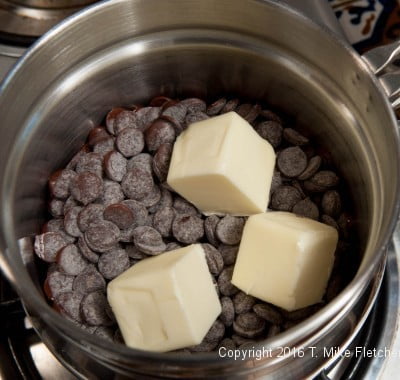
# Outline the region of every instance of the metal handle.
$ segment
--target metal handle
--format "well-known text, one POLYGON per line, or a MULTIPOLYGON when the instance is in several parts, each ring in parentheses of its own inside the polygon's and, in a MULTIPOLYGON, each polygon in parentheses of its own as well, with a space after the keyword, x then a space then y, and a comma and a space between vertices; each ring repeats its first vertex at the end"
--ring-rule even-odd
POLYGON ((329 3, 327 1, 313 0, 305 0, 301 1, 297 0, 280 0, 279 2, 285 3, 290 7, 299 11, 312 20, 318 23, 327 27, 341 38, 346 39, 345 34, 329 3))
POLYGON ((0 83, 10 69, 23 54, 25 52, 25 48, 20 47, 16 47, 3 44, 0 41, 0 83))
POLYGON ((3 274, 6 279, 11 283, 13 283, 15 282, 15 278, 14 277, 7 261, 4 254, 0 248, 0 275, 3 274))
POLYGON ((375 74, 378 78, 389 99, 394 109, 400 108, 400 67, 394 63, 400 58, 400 41, 398 41, 393 43, 378 47, 371 50, 362 55, 362 58, 375 74))
POLYGON ((377 47, 367 52, 362 56, 366 61, 375 74, 379 74, 390 67, 391 64, 399 57, 400 53, 400 42, 396 42, 382 46, 377 47))
MULTIPOLYGON (((36 266, 35 261, 35 257, 33 245, 33 238, 29 236, 22 238, 18 239, 18 250, 20 254, 23 266, 24 265, 33 280, 34 279, 38 283, 38 275, 36 266)), ((0 246, 0 275, 3 274, 8 281, 17 289, 16 282, 18 280, 15 275, 15 272, 11 269, 9 261, 6 257, 7 249, 0 246)))

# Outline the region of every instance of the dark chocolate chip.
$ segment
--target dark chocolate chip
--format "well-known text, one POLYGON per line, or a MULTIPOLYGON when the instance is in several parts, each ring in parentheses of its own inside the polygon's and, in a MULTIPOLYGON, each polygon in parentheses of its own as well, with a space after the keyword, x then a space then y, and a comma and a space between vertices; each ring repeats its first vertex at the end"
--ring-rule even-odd
POLYGON ((337 191, 333 190, 328 190, 330 191, 325 192, 322 198, 321 202, 321 206, 324 213, 332 217, 338 217, 341 211, 341 199, 340 195, 337 191))
POLYGON ((114 137, 108 136, 110 137, 105 138, 102 140, 97 142, 93 147, 93 152, 98 154, 102 157, 103 157, 108 153, 114 150, 115 141, 114 137))
POLYGON ((62 200, 55 198, 54 198, 50 200, 48 204, 48 208, 50 213, 53 217, 58 218, 62 217, 64 214, 64 206, 65 202, 62 200))
POLYGON ((286 148, 279 153, 277 157, 277 166, 281 173, 288 177, 295 177, 299 175, 306 169, 307 165, 307 157, 303 151, 298 147, 290 147, 286 148))
POLYGON ((73 290, 80 293, 85 294, 97 291, 105 292, 106 288, 106 283, 103 277, 95 268, 90 266, 86 270, 82 271, 79 275, 76 276, 73 282, 73 290))
POLYGON ((231 245, 235 245, 239 243, 241 238, 244 226, 244 219, 240 217, 236 217, 229 215, 227 215, 221 219, 218 224, 216 228, 216 235, 221 242, 225 244, 231 245))
POLYGON ((239 100, 235 98, 235 99, 228 100, 224 106, 220 113, 222 114, 230 112, 235 110, 239 103, 239 100))
POLYGON ((158 179, 162 182, 166 181, 169 169, 172 152, 173 147, 172 144, 165 143, 160 145, 154 156, 153 161, 153 169, 158 179))
POLYGON ((216 215, 211 215, 205 218, 204 224, 205 234, 208 240, 212 245, 216 246, 218 245, 218 241, 216 235, 216 228, 220 220, 220 218, 216 215))
POLYGON ((230 267, 225 267, 221 273, 218 278, 218 286, 221 293, 226 296, 231 296, 235 294, 240 290, 234 286, 231 282, 233 271, 233 266, 228 266, 230 267))
POLYGON ((187 244, 192 244, 198 241, 204 234, 204 227, 203 220, 196 216, 185 214, 178 214, 175 218, 172 225, 172 231, 173 235, 179 242, 187 244))
POLYGON ((172 223, 174 219, 176 214, 175 210, 171 207, 165 207, 160 209, 154 214, 153 221, 153 225, 156 230, 164 237, 167 237, 171 235, 172 227, 172 223))
POLYGON ((83 257, 84 257, 88 260, 93 263, 97 263, 99 258, 99 254, 90 249, 87 244, 84 237, 80 237, 78 240, 78 241, 77 245, 83 257))
POLYGON ((66 274, 70 275, 75 276, 79 274, 87 268, 88 263, 82 255, 80 251, 78 250, 77 246, 73 244, 69 244, 60 250, 57 256, 57 261, 60 271, 66 274))
POLYGON ((75 200, 82 203, 82 204, 86 205, 94 201, 102 195, 103 187, 103 182, 101 178, 97 175, 91 172, 86 171, 79 174, 72 180, 71 187, 71 193, 75 200))
POLYGON ((166 143, 171 144, 175 141, 175 130, 171 123, 167 121, 162 119, 158 119, 146 130, 145 135, 145 139, 146 145, 149 150, 153 152, 158 150, 161 145, 166 143))
POLYGON ((236 261, 237 256, 239 248, 239 246, 237 245, 229 245, 221 244, 217 247, 222 256, 224 261, 225 266, 233 265, 236 261))
POLYGON ((133 214, 134 219, 132 224, 136 227, 146 225, 148 220, 148 212, 145 206, 141 203, 137 201, 133 200, 125 200, 120 203, 130 208, 133 214))
POLYGON ((209 117, 206 113, 202 112, 198 112, 194 113, 188 113, 185 118, 185 124, 188 126, 194 123, 209 119, 209 117))
POLYGON ((317 206, 317 205, 308 198, 307 198, 300 201, 293 207, 292 212, 298 215, 306 217, 311 219, 318 220, 319 218, 319 210, 317 206))
POLYGON ((205 112, 207 107, 207 106, 204 100, 197 98, 186 98, 179 103, 182 104, 186 107, 188 113, 190 113, 205 112))
POLYGON ((265 320, 259 317, 256 313, 250 311, 245 313, 238 315, 233 323, 233 330, 238 334, 243 337, 252 339, 260 335, 264 330, 266 326, 265 320))
POLYGON ((124 200, 124 195, 120 184, 116 182, 108 180, 104 180, 103 185, 103 193, 101 197, 101 203, 105 206, 109 206, 107 205, 118 203, 124 200))
POLYGON ((148 172, 138 167, 134 167, 129 170, 123 178, 121 184, 122 189, 124 193, 128 198, 136 200, 140 200, 147 196, 153 189, 154 183, 151 173, 148 172))
POLYGON ((236 314, 240 314, 251 311, 257 300, 252 296, 240 291, 234 296, 233 301, 234 306, 236 314))
POLYGON ((276 148, 281 144, 282 138, 282 134, 283 128, 281 124, 275 121, 266 121, 259 123, 255 128, 255 129, 260 136, 266 140, 275 148, 276 148))
POLYGON ((118 112, 112 124, 113 124, 113 131, 110 130, 110 133, 113 133, 114 135, 118 135, 121 131, 127 128, 136 128, 138 127, 137 122, 137 117, 134 111, 126 110, 120 110, 122 111, 118 112))
POLYGON ((297 203, 301 200, 301 196, 299 192, 295 187, 291 186, 284 185, 277 188, 272 195, 271 202, 271 207, 276 210, 285 211, 291 211, 296 203, 297 203))
POLYGON ((315 175, 310 178, 310 182, 311 182, 317 186, 319 186, 323 188, 330 188, 336 186, 339 182, 339 177, 332 171, 327 170, 318 171, 315 175))
POLYGON ((223 323, 219 320, 217 319, 213 324, 209 330, 204 338, 204 341, 209 342, 219 342, 223 337, 225 333, 225 327, 223 323))
POLYGON ((130 227, 134 223, 135 219, 132 209, 125 204, 121 203, 116 203, 106 207, 103 214, 104 220, 112 222, 116 225, 121 229, 126 229, 130 227))
POLYGON ((113 223, 108 221, 99 221, 88 228, 85 233, 85 240, 89 247, 93 250, 97 252, 106 252, 116 246, 117 243, 120 236, 120 231, 118 227, 113 223))
POLYGON ((89 204, 81 210, 78 216, 77 222, 80 230, 84 232, 88 229, 91 224, 103 220, 103 214, 105 207, 104 205, 91 203, 92 204, 89 204))
POLYGON ((145 253, 149 255, 157 255, 166 251, 166 246, 162 239, 161 235, 155 228, 148 226, 138 226, 133 232, 133 237, 135 246, 140 250, 145 253))
POLYGON ((44 283, 44 291, 46 295, 50 300, 54 300, 58 295, 64 292, 72 291, 73 284, 74 280, 74 276, 66 275, 68 274, 63 273, 56 269, 51 271, 48 273, 44 283))
POLYGON ((283 322, 283 317, 281 313, 273 306, 266 303, 258 303, 253 306, 253 311, 260 317, 273 324, 277 325, 281 325, 283 322))
POLYGON ((82 322, 80 311, 80 306, 83 296, 80 292, 70 291, 68 292, 63 292, 57 295, 54 301, 56 309, 60 311, 60 312, 73 320, 77 322, 82 322))
POLYGON ((117 107, 119 108, 114 108, 110 111, 108 113, 106 117, 106 127, 108 132, 114 135, 116 134, 114 130, 114 126, 115 120, 119 113, 123 112, 121 111, 125 111, 125 109, 124 108, 117 107))
POLYGON ((293 145, 300 146, 305 145, 309 143, 309 139, 301 134, 299 132, 292 128, 285 128, 283 131, 283 136, 286 141, 293 145))
POLYGON ((107 153, 104 158, 104 170, 107 177, 113 181, 120 182, 125 175, 127 170, 127 161, 125 157, 120 153, 112 150, 107 153))
POLYGON ((297 178, 302 181, 306 180, 312 177, 319 169, 321 165, 322 161, 321 157, 319 156, 314 156, 309 160, 308 164, 306 168, 297 178))
POLYGON ((227 102, 226 98, 220 98, 208 106, 206 112, 209 116, 215 116, 219 114, 222 110, 226 104, 227 102))
POLYGON ((226 296, 224 296, 220 299, 222 311, 220 316, 220 320, 223 322, 226 327, 228 327, 232 325, 235 317, 235 313, 234 306, 233 302, 231 298, 226 296))
POLYGON ((211 244, 203 243, 202 246, 205 253, 205 255, 209 270, 212 275, 216 276, 220 274, 224 267, 224 262, 221 253, 213 246, 211 244))
POLYGON ((82 231, 80 229, 78 225, 78 218, 80 213, 82 209, 82 207, 78 206, 76 206, 72 208, 65 214, 64 223, 64 227, 66 232, 70 235, 75 237, 79 237, 82 235, 82 231))
POLYGON ((51 176, 49 180, 49 184, 50 192, 52 196, 57 198, 64 199, 68 198, 70 194, 70 188, 72 180, 76 177, 76 172, 72 170, 67 169, 63 169, 55 172, 51 176))
POLYGON ((130 267, 130 263, 129 258, 127 253, 124 249, 118 248, 109 251, 101 255, 98 262, 98 269, 102 276, 107 280, 111 280, 119 275, 130 267))
POLYGON ((173 202, 173 206, 176 211, 181 214, 186 214, 196 216, 199 214, 197 208, 193 205, 183 198, 179 196, 176 196, 173 202))
POLYGON ((144 137, 143 132, 137 129, 133 128, 126 128, 119 133, 116 139, 116 144, 117 148, 122 155, 126 157, 131 157, 135 156, 141 152, 144 148, 144 137))
POLYGON ((79 160, 76 165, 76 171, 78 174, 84 172, 90 172, 96 175, 100 178, 102 178, 103 171, 102 164, 102 156, 99 154, 91 152, 90 152, 81 156, 79 160))
POLYGON ((102 291, 96 291, 86 294, 83 298, 80 306, 83 319, 87 324, 94 326, 107 326, 113 323, 107 314, 106 309, 108 305, 106 297, 102 291))
POLYGON ((56 262, 57 253, 64 247, 68 244, 61 233, 57 232, 47 232, 42 234, 35 237, 34 250, 38 257, 47 262, 56 262))

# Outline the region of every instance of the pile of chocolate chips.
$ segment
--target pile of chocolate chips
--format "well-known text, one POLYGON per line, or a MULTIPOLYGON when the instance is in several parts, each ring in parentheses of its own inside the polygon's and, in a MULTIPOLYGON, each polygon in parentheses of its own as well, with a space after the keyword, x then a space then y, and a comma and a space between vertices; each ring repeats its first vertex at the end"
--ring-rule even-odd
POLYGON ((336 296, 353 274, 349 261, 356 256, 357 246, 351 239, 349 213, 345 206, 348 195, 343 182, 333 168, 328 154, 275 113, 256 104, 240 103, 238 99, 221 98, 210 104, 198 98, 175 100, 159 95, 151 100, 147 107, 113 108, 104 119, 104 126, 95 127, 90 133, 86 144, 72 159, 65 168, 54 173, 49 180, 50 197, 49 210, 52 217, 43 227, 42 233, 35 238, 35 253, 48 264, 44 287, 45 295, 59 312, 87 331, 109 340, 124 343, 106 298, 106 284, 141 259, 194 243, 201 243, 222 305, 222 313, 211 328, 201 344, 183 350, 189 352, 203 352, 215 350, 220 347, 237 348, 273 336, 289 328, 311 315, 336 296), (170 159, 175 139, 189 124, 234 110, 252 125, 261 137, 269 141, 276 151, 277 159, 271 190, 270 209, 293 212, 329 224, 338 230, 340 237, 334 267, 323 302, 300 310, 289 312, 245 294, 230 283, 243 228, 246 217, 202 215, 197 208, 175 193, 166 183, 170 159))

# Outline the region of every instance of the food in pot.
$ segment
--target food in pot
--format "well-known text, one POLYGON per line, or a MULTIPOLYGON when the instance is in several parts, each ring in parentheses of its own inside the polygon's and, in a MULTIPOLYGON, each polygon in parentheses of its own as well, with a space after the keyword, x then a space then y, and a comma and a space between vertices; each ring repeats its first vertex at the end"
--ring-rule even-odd
POLYGON ((123 337, 126 344, 131 347, 150 351, 163 352, 200 344, 203 339, 221 312, 220 302, 210 274, 201 244, 194 244, 189 246, 173 250, 139 262, 110 282, 107 288, 107 297, 116 318, 123 337))
POLYGON ((204 214, 214 214, 249 215, 264 212, 267 207, 272 177, 275 164, 275 153, 270 143, 260 137, 247 121, 234 112, 229 112, 222 115, 191 124, 188 129, 178 137, 174 145, 168 174, 167 183, 178 193, 197 207, 204 214))
POLYGON ((338 231, 334 228, 309 218, 299 217, 293 213, 283 212, 267 212, 249 217, 244 228, 239 251, 233 272, 232 283, 246 293, 290 311, 312 305, 321 301, 334 263, 334 256, 338 239, 338 231))
POLYGON ((71 160, 62 171, 51 177, 49 207, 52 218, 43 226, 43 232, 35 238, 35 251, 47 267, 47 273, 44 280, 46 296, 58 311, 87 331, 103 338, 120 342, 121 335, 105 294, 107 284, 119 275, 141 260, 192 244, 202 243, 209 270, 219 297, 222 311, 200 344, 184 348, 189 352, 215 351, 220 345, 239 346, 264 339, 287 329, 311 315, 334 297, 353 276, 357 267, 357 244, 352 239, 348 202, 348 193, 343 180, 339 176, 328 153, 297 129, 295 122, 257 104, 242 103, 237 99, 221 98, 208 105, 201 99, 191 98, 178 101, 163 96, 152 99, 147 107, 115 108, 108 113, 102 126, 94 128, 89 135, 87 143, 71 160), (322 302, 290 312, 244 293, 230 282, 246 217, 237 216, 204 215, 193 205, 177 194, 166 184, 173 143, 188 124, 233 110, 250 123, 258 134, 273 146, 277 155, 277 162, 271 183, 269 208, 276 211, 288 211, 320 221, 340 231, 333 270, 322 302))

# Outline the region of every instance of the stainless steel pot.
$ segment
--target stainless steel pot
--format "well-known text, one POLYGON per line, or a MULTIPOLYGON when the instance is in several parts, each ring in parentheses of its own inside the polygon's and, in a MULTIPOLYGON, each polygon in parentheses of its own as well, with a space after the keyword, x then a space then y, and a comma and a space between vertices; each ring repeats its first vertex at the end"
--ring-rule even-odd
POLYGON ((23 5, 29 7, 41 8, 50 9, 66 8, 73 7, 82 6, 90 4, 95 2, 92 0, 12 0, 13 3, 23 5))
POLYGON ((30 7, 49 9, 53 9, 66 8, 81 6, 87 5, 96 1, 94 0, 10 0, 8 1, 14 5, 20 5, 30 7))
POLYGON ((324 349, 338 348, 339 352, 347 346, 364 321, 375 298, 383 273, 386 246, 393 231, 399 210, 399 139, 396 122, 390 103, 380 83, 363 59, 333 35, 296 13, 273 1, 249 0, 169 0, 115 0, 101 3, 67 20, 41 39, 16 66, 3 83, 0 95, 1 131, 0 168, 1 246, 0 265, 19 293, 41 338, 68 368, 88 377, 104 377, 116 373, 137 378, 161 377, 184 378, 251 378, 268 375, 272 378, 282 378, 311 376, 336 358, 324 356, 324 349), (269 348, 262 359, 235 360, 214 354, 184 355, 147 353, 108 343, 84 332, 53 311, 46 303, 38 282, 29 238, 40 229, 43 217, 46 181, 50 172, 66 163, 83 142, 90 128, 101 121, 106 111, 113 106, 143 101, 159 93, 175 96, 194 95, 210 98, 227 93, 265 101, 289 113, 324 145, 328 146, 352 189, 363 258, 357 275, 341 294, 315 315, 288 331, 266 341, 257 348, 269 348))

